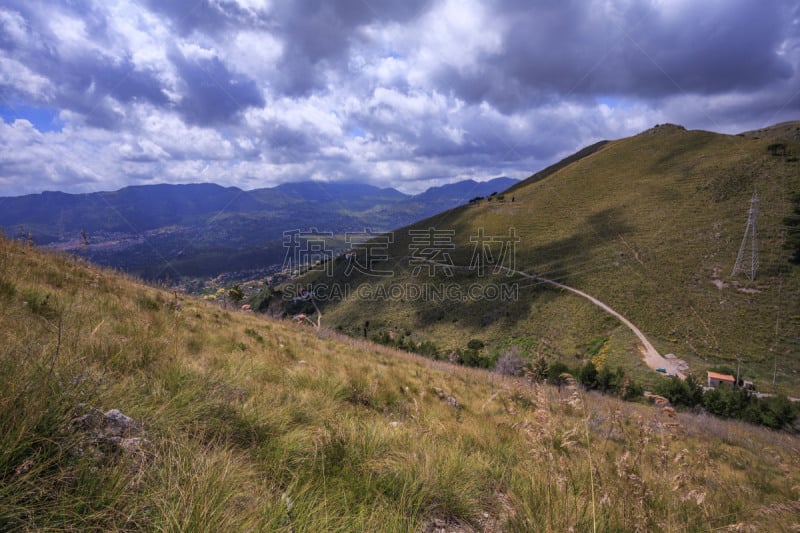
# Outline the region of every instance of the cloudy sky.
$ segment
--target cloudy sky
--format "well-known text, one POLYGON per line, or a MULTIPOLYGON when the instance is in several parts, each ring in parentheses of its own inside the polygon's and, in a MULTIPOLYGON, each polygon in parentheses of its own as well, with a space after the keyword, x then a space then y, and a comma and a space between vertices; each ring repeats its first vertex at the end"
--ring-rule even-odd
POLYGON ((661 122, 681 123, 688 128, 734 133, 800 117, 800 8, 795 0, 484 0, 0 0, 0 197, 51 190, 86 192, 147 183, 213 182, 250 189, 299 180, 362 181, 415 192, 437 184, 468 178, 483 179, 504 175, 522 178, 594 141, 631 135, 661 122))

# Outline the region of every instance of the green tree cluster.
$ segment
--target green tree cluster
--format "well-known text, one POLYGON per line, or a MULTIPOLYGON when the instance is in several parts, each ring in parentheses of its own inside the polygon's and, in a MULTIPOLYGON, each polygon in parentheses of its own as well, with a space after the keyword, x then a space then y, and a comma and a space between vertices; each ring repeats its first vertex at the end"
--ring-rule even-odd
POLYGON ((800 405, 790 401, 783 395, 760 398, 742 387, 729 387, 723 386, 705 391, 692 375, 684 381, 674 377, 663 381, 656 387, 654 392, 667 398, 673 405, 690 408, 701 407, 710 413, 721 417, 738 419, 755 424, 763 425, 773 429, 789 428, 800 413, 800 405))

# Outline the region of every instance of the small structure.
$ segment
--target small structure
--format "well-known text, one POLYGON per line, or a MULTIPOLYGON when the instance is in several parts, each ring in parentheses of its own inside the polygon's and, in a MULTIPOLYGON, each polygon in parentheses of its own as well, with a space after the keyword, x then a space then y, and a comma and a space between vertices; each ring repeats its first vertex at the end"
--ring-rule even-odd
POLYGON ((708 371, 707 374, 707 383, 708 387, 715 388, 719 387, 721 385, 732 387, 735 385, 736 380, 734 376, 726 374, 722 374, 714 372, 708 371))

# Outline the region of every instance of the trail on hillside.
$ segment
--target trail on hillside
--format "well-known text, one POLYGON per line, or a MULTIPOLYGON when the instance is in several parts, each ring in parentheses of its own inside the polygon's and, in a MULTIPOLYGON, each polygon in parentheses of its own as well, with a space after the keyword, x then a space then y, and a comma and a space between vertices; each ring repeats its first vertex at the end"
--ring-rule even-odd
MULTIPOLYGON (((654 370, 664 368, 668 374, 677 376, 683 380, 686 376, 679 367, 681 360, 675 359, 668 359, 661 355, 643 333, 631 321, 602 301, 582 291, 551 279, 513 269, 500 265, 495 268, 541 283, 547 284, 573 293, 589 301, 617 319, 631 330, 641 342, 640 351, 643 360, 647 366, 654 370)), ((470 267, 447 265, 448 268, 465 269, 469 271, 470 267)), ((432 263, 438 264, 431 260, 426 260, 432 263)))
POLYGON ((664 368, 669 374, 673 374, 684 380, 686 376, 679 370, 677 361, 668 359, 662 356, 649 341, 639 328, 635 326, 632 322, 603 302, 596 298, 580 290, 558 282, 553 280, 511 269, 506 270, 529 279, 554 286, 573 293, 584 298, 613 316, 629 328, 638 338, 643 345, 639 348, 644 361, 651 369, 664 368))

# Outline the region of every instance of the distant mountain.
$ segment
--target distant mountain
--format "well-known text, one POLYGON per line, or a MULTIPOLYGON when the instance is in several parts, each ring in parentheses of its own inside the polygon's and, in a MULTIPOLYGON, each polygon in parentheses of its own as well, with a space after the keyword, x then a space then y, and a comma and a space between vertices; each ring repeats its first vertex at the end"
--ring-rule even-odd
POLYGON ((500 177, 484 182, 478 182, 471 179, 437 187, 433 187, 413 197, 410 201, 416 204, 425 206, 423 217, 428 217, 462 204, 473 198, 489 196, 493 193, 502 192, 518 183, 518 180, 505 177, 500 177))
POLYGON ((170 277, 213 275, 226 271, 262 268, 283 261, 283 231, 315 229, 339 234, 366 229, 389 230, 465 203, 470 199, 513 185, 517 181, 507 178, 498 178, 487 182, 466 181, 430 189, 418 195, 408 195, 394 189, 355 183, 298 182, 247 191, 234 187, 223 187, 215 184, 151 185, 126 187, 117 191, 80 194, 52 192, 0 199, 0 228, 9 236, 32 235, 35 243, 82 254, 99 263, 122 268, 148 278, 159 278, 169 272, 170 277), (88 243, 81 237, 85 233, 88 243))

